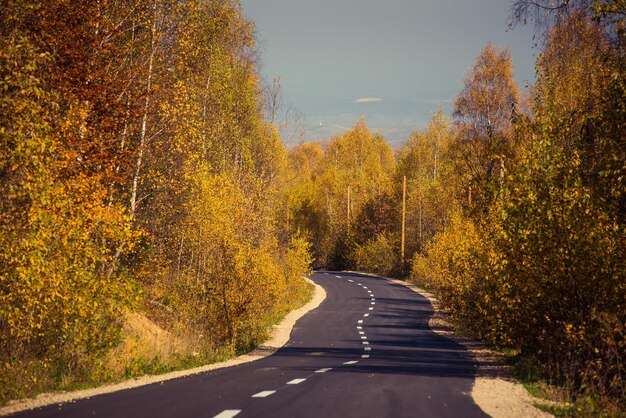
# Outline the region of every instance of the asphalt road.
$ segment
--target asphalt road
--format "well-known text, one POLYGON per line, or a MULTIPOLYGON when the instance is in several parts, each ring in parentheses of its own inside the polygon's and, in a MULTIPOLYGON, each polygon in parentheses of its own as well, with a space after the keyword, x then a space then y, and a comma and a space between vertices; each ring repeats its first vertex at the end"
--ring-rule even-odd
POLYGON ((22 417, 256 417, 486 417, 470 396, 476 364, 462 347, 430 330, 427 323, 433 309, 425 298, 402 286, 380 278, 344 272, 318 272, 311 279, 325 288, 328 296, 323 303, 298 321, 288 344, 272 356, 254 362, 142 387, 99 396, 62 405, 55 405, 14 415, 22 417))

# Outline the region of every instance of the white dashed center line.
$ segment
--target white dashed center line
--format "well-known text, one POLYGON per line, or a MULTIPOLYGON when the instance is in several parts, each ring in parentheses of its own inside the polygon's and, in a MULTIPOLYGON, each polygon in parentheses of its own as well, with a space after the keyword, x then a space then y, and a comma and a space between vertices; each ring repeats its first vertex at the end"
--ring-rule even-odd
POLYGON ((369 345, 369 342, 367 341, 362 341, 362 344, 367 345, 369 345))
POLYGON ((355 282, 351 279, 349 279, 349 282, 353 283, 355 282))
POLYGON ((332 370, 332 368, 321 368, 323 369, 316 370, 315 373, 324 373, 328 371, 332 370))
POLYGON ((364 350, 367 351, 371 351, 371 347, 364 347, 364 350))
POLYGON ((251 396, 254 398, 265 398, 277 392, 274 390, 265 390, 267 391, 262 391, 251 396))
POLYGON ((234 417, 239 414, 243 410, 225 410, 214 416, 214 418, 230 418, 234 417))
POLYGON ((349 362, 345 362, 342 364, 346 365, 350 365, 358 363, 358 361, 347 361, 349 362))
POLYGON ((292 385, 299 384, 305 381, 307 379, 305 378, 301 378, 297 379, 294 379, 288 382, 287 383, 287 384, 292 385))
POLYGON ((361 358, 366 359, 370 357, 370 356, 369 354, 365 354, 361 356, 361 358))
POLYGON ((369 313, 367 313, 362 316, 367 317, 369 316, 369 313))
POLYGON ((373 310, 375 308, 371 307, 370 306, 369 310, 373 310))
POLYGON ((359 331, 360 336, 361 335, 362 335, 366 334, 362 331, 359 331))
POLYGON ((362 326, 357 326, 356 328, 359 330, 363 329, 362 328, 362 326))
POLYGON ((361 324, 363 323, 363 320, 358 320, 358 323, 361 324))
POLYGON ((341 276, 336 275, 335 277, 338 278, 342 279, 341 278, 341 276))

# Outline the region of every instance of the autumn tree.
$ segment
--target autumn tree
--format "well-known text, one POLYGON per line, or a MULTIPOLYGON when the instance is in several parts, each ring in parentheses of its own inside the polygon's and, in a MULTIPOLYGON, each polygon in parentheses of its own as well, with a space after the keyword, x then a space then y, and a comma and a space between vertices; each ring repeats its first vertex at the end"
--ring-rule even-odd
POLYGON ((474 189, 474 200, 488 202, 496 186, 496 179, 503 175, 515 152, 515 144, 513 140, 511 121, 515 113, 515 107, 518 100, 518 90, 513 75, 513 63, 509 50, 488 44, 481 51, 465 79, 463 88, 454 103, 454 116, 456 124, 457 135, 453 150, 459 155, 455 158, 460 181, 467 184, 461 190, 469 192, 469 188, 474 189))
POLYGON ((0 398, 15 397, 60 381, 88 378, 97 359, 119 341, 122 314, 135 298, 133 282, 127 276, 111 270, 116 249, 131 250, 136 236, 129 224, 123 204, 112 196, 112 189, 122 184, 124 179, 115 169, 127 162, 118 142, 124 119, 126 101, 119 101, 128 74, 120 63, 128 40, 126 14, 130 9, 126 3, 68 5, 64 2, 44 1, 28 6, 10 1, 2 3, 1 63, 2 81, 2 188, 7 191, 2 198, 0 284, 0 334, 3 362, 0 374, 3 383, 0 398))
POLYGON ((388 233, 386 226, 393 218, 388 200, 391 195, 394 160, 391 148, 380 134, 372 134, 362 117, 353 127, 341 136, 335 137, 322 150, 319 145, 303 144, 293 150, 290 156, 291 162, 303 171, 295 178, 290 206, 291 228, 306 230, 313 244, 313 249, 319 265, 340 268, 350 267, 352 254, 357 245, 364 244, 381 232, 388 233))
POLYGON ((549 367, 552 375, 569 382, 576 392, 585 388, 602 403, 602 399, 623 399, 625 386, 621 376, 622 350, 624 346, 623 312, 624 286, 623 248, 626 241, 619 188, 621 169, 613 161, 623 158, 624 142, 617 126, 624 121, 624 90, 617 94, 615 80, 623 77, 623 66, 602 29, 586 12, 572 13, 550 32, 543 52, 538 61, 538 79, 535 92, 536 121, 529 132, 536 138, 522 162, 523 167, 502 204, 502 232, 497 243, 506 259, 501 272, 509 286, 506 307, 516 306, 509 326, 517 343, 549 367), (528 298, 533 293, 541 294, 541 298, 528 298))
POLYGON ((411 259, 414 253, 421 250, 437 231, 441 230, 445 225, 451 203, 451 197, 455 191, 450 187, 451 181, 451 164, 449 149, 452 139, 452 130, 440 109, 434 115, 425 130, 413 132, 398 152, 395 179, 396 184, 401 184, 403 176, 407 177, 407 206, 406 229, 407 240, 406 247, 407 259, 411 259))
POLYGON ((263 119, 253 24, 244 18, 238 2, 221 0, 179 2, 164 0, 88 2, 77 4, 54 0, 27 3, 8 0, 0 2, 0 106, 3 116, 0 122, 0 169, 3 192, 0 207, 0 400, 22 396, 61 384, 112 376, 100 360, 123 338, 122 329, 132 310, 138 309, 147 322, 151 320, 209 360, 212 353, 230 354, 256 346, 265 336, 270 322, 307 296, 302 276, 308 271, 310 260, 308 244, 283 223, 287 154, 276 129, 263 119))
POLYGON ((568 387, 574 413, 593 415, 601 410, 609 415, 623 409, 625 387, 623 378, 624 328, 624 242, 623 179, 624 143, 623 132, 625 100, 623 52, 610 29, 618 28, 619 14, 603 15, 615 1, 585 9, 580 1, 576 8, 563 7, 558 24, 552 25, 537 63, 537 82, 533 89, 533 117, 516 115, 512 120, 512 137, 519 141, 505 166, 507 175, 498 182, 495 198, 480 201, 482 210, 470 217, 455 211, 450 223, 414 258, 413 279, 427 282, 440 293, 443 303, 465 329, 495 344, 519 350, 528 362, 535 362, 546 376, 568 387), (605 19, 611 20, 615 26, 607 28, 605 19))

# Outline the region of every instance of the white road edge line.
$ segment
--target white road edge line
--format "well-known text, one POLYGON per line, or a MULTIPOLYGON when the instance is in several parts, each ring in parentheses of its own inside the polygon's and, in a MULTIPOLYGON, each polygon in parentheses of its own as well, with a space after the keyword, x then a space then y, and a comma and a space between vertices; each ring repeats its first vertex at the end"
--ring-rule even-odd
POLYGON ((252 395, 253 398, 265 398, 277 392, 274 390, 265 390, 252 395))
POLYGON ((236 410, 232 409, 234 410, 225 410, 214 416, 214 418, 230 418, 234 417, 239 414, 243 410, 236 410))
POLYGON ((316 370, 315 373, 324 373, 328 371, 332 370, 332 368, 321 368, 323 369, 316 370))
POLYGON ((307 378, 297 378, 299 379, 294 379, 286 383, 289 385, 292 385, 299 384, 307 380, 305 379, 307 378))

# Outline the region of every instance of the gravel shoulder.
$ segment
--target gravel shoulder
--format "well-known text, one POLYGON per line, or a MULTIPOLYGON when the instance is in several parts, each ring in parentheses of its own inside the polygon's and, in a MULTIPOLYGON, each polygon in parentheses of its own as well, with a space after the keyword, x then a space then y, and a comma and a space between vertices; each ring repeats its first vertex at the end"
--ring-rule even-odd
POLYGON ((34 398, 13 401, 0 409, 0 415, 7 415, 22 411, 54 404, 61 404, 95 396, 162 382, 222 368, 234 366, 258 360, 270 356, 287 343, 297 320, 320 305, 326 297, 326 293, 322 287, 307 279, 308 283, 315 285, 311 300, 299 309, 294 310, 287 314, 281 322, 273 327, 270 339, 261 346, 247 354, 224 361, 186 370, 182 370, 159 375, 145 376, 113 384, 78 391, 47 393, 41 394, 34 398))

